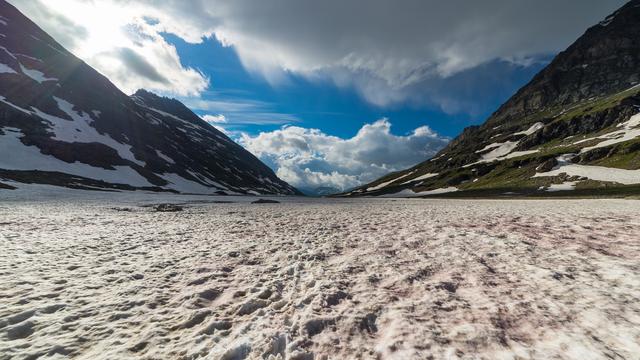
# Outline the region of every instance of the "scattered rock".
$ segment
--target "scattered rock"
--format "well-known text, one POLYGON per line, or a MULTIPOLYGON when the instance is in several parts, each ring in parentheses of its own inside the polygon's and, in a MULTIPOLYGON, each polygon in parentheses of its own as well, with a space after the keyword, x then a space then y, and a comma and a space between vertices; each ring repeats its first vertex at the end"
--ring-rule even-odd
POLYGON ((440 289, 445 290, 451 293, 455 293, 457 291, 458 285, 451 282, 442 282, 435 287, 438 289, 440 289))
POLYGON ((199 297, 210 301, 214 300, 218 297, 219 297, 222 292, 220 290, 216 289, 208 289, 203 291, 198 294, 199 297))
POLYGON ((335 320, 331 319, 314 319, 307 322, 304 327, 310 338, 322 332, 327 326, 331 325, 335 325, 335 320))
POLYGON ((371 334, 376 333, 378 329, 376 323, 377 319, 377 315, 373 313, 369 313, 362 318, 359 323, 359 328, 363 331, 365 331, 371 334))
POLYGON ((552 275, 553 278, 557 280, 560 280, 566 277, 567 278, 573 280, 576 278, 571 274, 562 273, 558 272, 554 272, 552 275))
POLYGON ((349 294, 343 291, 338 291, 325 297, 325 302, 328 307, 332 307, 338 305, 341 301, 345 299, 350 298, 349 294))
POLYGON ((153 207, 156 212, 176 212, 183 211, 184 208, 182 206, 174 204, 160 204, 153 207))
POLYGON ((252 202, 252 204, 271 204, 280 203, 279 201, 268 199, 259 199, 257 200, 252 202))
POLYGON ((405 280, 411 284, 415 282, 420 281, 426 278, 431 276, 433 274, 433 270, 431 268, 427 267, 425 268, 419 269, 418 271, 413 274, 409 275, 405 280))
POLYGON ((264 289, 258 296, 258 298, 263 299, 265 300, 270 298, 272 296, 273 292, 269 289, 264 289))

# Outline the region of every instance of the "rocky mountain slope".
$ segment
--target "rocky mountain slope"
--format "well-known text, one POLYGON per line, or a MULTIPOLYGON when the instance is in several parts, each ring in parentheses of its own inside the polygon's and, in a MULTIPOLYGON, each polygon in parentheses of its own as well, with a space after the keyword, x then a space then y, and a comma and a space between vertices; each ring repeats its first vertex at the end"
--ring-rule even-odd
POLYGON ((142 90, 131 96, 125 95, 103 76, 69 52, 11 5, 0 0, 0 188, 11 188, 11 182, 42 183, 86 189, 141 189, 208 194, 298 194, 297 190, 278 178, 273 171, 236 143, 201 119, 177 100, 163 98, 142 90))
POLYGON ((590 29, 566 50, 557 55, 553 61, 493 114, 483 125, 469 127, 433 158, 404 171, 391 174, 343 195, 348 196, 436 196, 555 195, 608 195, 640 193, 640 0, 633 0, 590 29))

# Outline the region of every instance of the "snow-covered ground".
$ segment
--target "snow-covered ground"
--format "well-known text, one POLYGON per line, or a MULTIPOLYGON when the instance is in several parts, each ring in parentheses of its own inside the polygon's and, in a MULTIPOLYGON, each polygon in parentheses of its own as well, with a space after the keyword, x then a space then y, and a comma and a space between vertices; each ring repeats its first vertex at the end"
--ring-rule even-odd
POLYGON ((51 192, 49 187, 38 186, 18 191, 0 191, 0 358, 34 358, 38 355, 115 359, 135 358, 282 359, 530 359, 575 359, 638 358, 640 345, 640 200, 505 200, 323 199, 279 198, 280 204, 250 204, 254 197, 220 197, 67 191, 51 192), (160 202, 187 203, 184 211, 163 213, 141 206, 160 202))

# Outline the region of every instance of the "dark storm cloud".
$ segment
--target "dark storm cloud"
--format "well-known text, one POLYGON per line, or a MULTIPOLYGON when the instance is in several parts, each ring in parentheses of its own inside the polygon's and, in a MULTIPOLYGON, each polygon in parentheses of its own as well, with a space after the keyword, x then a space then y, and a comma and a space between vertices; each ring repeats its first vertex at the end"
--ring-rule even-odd
MULTIPOLYGON (((297 0, 173 1, 147 0, 146 4, 163 9, 174 18, 158 19, 168 32, 180 32, 180 23, 189 23, 191 31, 185 37, 197 42, 201 36, 212 34, 225 44, 234 46, 245 66, 277 84, 289 71, 311 77, 328 76, 341 86, 355 86, 369 102, 381 106, 404 102, 412 97, 409 89, 445 87, 455 89, 455 84, 444 84, 443 80, 452 79, 456 83, 455 75, 466 72, 468 79, 480 77, 467 71, 492 63, 502 65, 500 72, 509 72, 512 65, 528 65, 563 49, 587 29, 623 4, 623 0, 538 0, 473 0, 406 0, 402 1, 380 0, 297 0)), ((428 96, 429 90, 422 100, 453 109, 469 110, 469 103, 445 96, 446 92, 428 96)))
MULTIPOLYGON (((622 5, 625 0, 446 0, 260 0, 137 0, 102 0, 100 4, 109 3, 121 7, 142 19, 154 19, 149 24, 158 32, 172 33, 189 42, 196 43, 209 36, 214 36, 225 45, 233 46, 244 66, 251 71, 262 75, 272 83, 286 82, 288 74, 293 73, 310 78, 329 78, 340 86, 353 87, 370 103, 384 107, 410 102, 438 106, 448 112, 473 112, 480 102, 471 96, 460 98, 457 94, 467 88, 477 93, 489 86, 480 81, 485 75, 473 72, 484 71, 489 63, 499 73, 508 73, 516 66, 527 67, 565 48, 587 29, 622 5), (460 86, 466 80, 470 86, 460 86)), ((55 0, 11 0, 23 7, 43 6, 55 7, 55 0)), ((69 36, 82 31, 69 28, 69 36)), ((489 84, 494 81, 500 84, 499 79, 491 78, 489 84)))

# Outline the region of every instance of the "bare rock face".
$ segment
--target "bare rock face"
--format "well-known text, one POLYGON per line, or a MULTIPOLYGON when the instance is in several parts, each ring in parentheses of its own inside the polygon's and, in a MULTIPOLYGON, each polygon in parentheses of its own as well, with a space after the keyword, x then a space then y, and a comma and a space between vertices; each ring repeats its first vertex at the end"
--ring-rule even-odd
POLYGON ((505 121, 545 109, 552 105, 569 105, 591 97, 620 92, 640 82, 640 43, 637 38, 640 33, 640 2, 632 0, 601 22, 590 28, 573 44, 559 55, 526 86, 519 91, 496 112, 491 120, 495 122, 501 120, 505 121))
POLYGON ((536 171, 541 172, 547 172, 552 170, 558 163, 558 161, 554 158, 553 158, 544 162, 537 167, 536 166, 536 171))
POLYGON ((0 178, 29 183, 42 183, 79 188, 124 189, 141 189, 187 193, 226 194, 298 194, 297 190, 281 180, 263 163, 224 134, 207 123, 177 100, 161 97, 141 89, 132 96, 125 95, 107 79, 68 51, 6 1, 0 1, 0 94, 0 152, 15 156, 0 158, 0 178))

